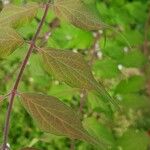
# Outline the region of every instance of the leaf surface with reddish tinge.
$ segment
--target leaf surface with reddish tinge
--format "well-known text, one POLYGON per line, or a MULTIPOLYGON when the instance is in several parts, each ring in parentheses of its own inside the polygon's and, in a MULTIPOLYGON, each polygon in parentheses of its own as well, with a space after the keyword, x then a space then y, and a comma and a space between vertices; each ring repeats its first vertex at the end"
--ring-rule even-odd
POLYGON ((99 30, 102 26, 103 25, 100 18, 99 13, 96 9, 96 6, 95 1, 89 1, 89 2, 86 0, 75 0, 77 1, 71 0, 55 0, 53 4, 52 3, 52 7, 54 11, 58 18, 63 18, 74 25, 80 28, 86 29, 89 30, 99 30))
POLYGON ((22 46, 22 45, 24 42, 23 38, 13 29, 8 27, 2 27, 4 28, 0 28, 0 58, 3 58, 9 55, 14 52, 14 50, 21 46, 22 46))
POLYGON ((5 6, 1 12, 0 15, 0 26, 9 26, 15 28, 19 27, 25 24, 26 23, 30 22, 36 15, 38 7, 40 7, 35 3, 30 3, 28 4, 27 4, 23 6, 17 6, 10 4, 5 6))
POLYGON ((70 107, 61 102, 60 100, 52 96, 48 96, 40 94, 28 93, 23 93, 21 94, 22 102, 23 104, 26 109, 36 121, 39 125, 42 130, 46 132, 53 133, 53 134, 66 136, 72 139, 78 139, 86 141, 94 145, 96 145, 104 149, 106 145, 102 142, 89 135, 87 131, 83 128, 80 118, 74 110, 70 107))
POLYGON ((79 88, 81 89, 94 90, 98 92, 104 99, 110 101, 115 105, 117 105, 116 103, 107 92, 102 84, 97 82, 93 76, 92 72, 89 66, 82 56, 81 54, 68 51, 64 51, 52 48, 48 48, 50 49, 41 49, 40 53, 41 53, 46 70, 51 74, 58 80, 64 82, 73 87, 79 88))

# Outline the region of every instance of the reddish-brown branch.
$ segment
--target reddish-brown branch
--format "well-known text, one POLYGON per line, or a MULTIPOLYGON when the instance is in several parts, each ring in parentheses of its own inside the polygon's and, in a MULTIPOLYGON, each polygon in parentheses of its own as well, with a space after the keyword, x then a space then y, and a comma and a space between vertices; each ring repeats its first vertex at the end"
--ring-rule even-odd
POLYGON ((32 39, 29 49, 24 59, 20 68, 20 70, 16 80, 14 86, 11 91, 10 99, 8 109, 6 116, 6 120, 4 128, 3 141, 3 143, 2 150, 6 150, 7 143, 8 139, 9 126, 10 122, 10 118, 12 110, 13 103, 16 95, 20 80, 21 80, 22 76, 28 61, 32 53, 33 49, 34 48, 37 37, 38 37, 43 25, 47 15, 49 7, 50 1, 50 0, 49 1, 46 5, 44 14, 41 20, 37 29, 37 31, 32 39))
MULTIPOLYGON (((96 32, 93 33, 94 39, 94 41, 90 49, 89 50, 89 54, 90 58, 89 61, 89 65, 91 68, 93 64, 95 59, 97 58, 97 46, 100 38, 100 34, 98 31, 96 32)), ((83 108, 87 97, 87 91, 85 90, 84 89, 81 93, 80 106, 79 110, 82 115, 83 108)))

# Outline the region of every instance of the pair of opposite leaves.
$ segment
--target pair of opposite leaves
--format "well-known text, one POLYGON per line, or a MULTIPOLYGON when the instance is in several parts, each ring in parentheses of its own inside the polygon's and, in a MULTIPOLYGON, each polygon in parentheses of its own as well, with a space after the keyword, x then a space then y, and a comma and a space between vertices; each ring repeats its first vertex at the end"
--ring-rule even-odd
POLYGON ((0 58, 4 58, 12 53, 16 49, 24 44, 24 39, 14 30, 19 27, 20 27, 26 23, 30 22, 35 16, 37 12, 38 7, 40 7, 36 4, 32 4, 32 3, 22 7, 11 5, 6 5, 0 13, 0 58))
MULTIPOLYGON (((72 86, 90 90, 93 89, 101 93, 105 97, 110 100, 112 100, 103 87, 96 82, 93 77, 91 71, 86 63, 83 59, 79 54, 75 54, 72 52, 60 52, 57 50, 50 51, 45 53, 45 50, 41 52, 48 67, 46 67, 57 79, 65 82, 72 86), (55 55, 51 54, 54 53, 55 55)), ((11 29, 21 26, 25 23, 31 21, 35 17, 38 7, 38 5, 30 3, 23 7, 13 6, 14 5, 9 5, 4 8, 0 14, 0 58, 5 57, 13 52, 15 48, 21 46, 24 42, 24 41, 15 30, 11 29), (1 26, 9 26, 6 28, 1 26)), ((90 0, 77 0, 74 4, 74 0, 54 0, 52 6, 58 17, 63 17, 75 25, 77 25, 82 28, 90 30, 99 29, 101 24, 98 16, 98 12, 93 10, 95 2, 90 0)))
MULTIPOLYGON (((47 65, 49 69, 51 72, 57 79, 65 82, 72 86, 77 87, 84 89, 90 89, 88 90, 94 89, 100 93, 103 96, 110 100, 112 100, 102 86, 95 81, 88 66, 81 56, 72 52, 61 52, 54 50, 42 54, 47 65), (65 58, 62 58, 62 54, 63 56, 65 58), (55 55, 51 54, 54 53, 55 55)), ((22 45, 24 41, 15 30, 11 28, 16 28, 22 25, 27 22, 31 21, 35 17, 38 7, 38 5, 30 3, 23 7, 9 5, 4 8, 0 14, 0 58, 4 57, 12 53, 14 49, 22 45), (6 28, 1 26, 9 26, 6 28)), ((63 17, 68 20, 72 23, 86 29, 91 30, 100 28, 101 23, 98 18, 97 12, 93 10, 93 6, 95 3, 90 0, 77 0, 74 4, 73 0, 55 0, 52 6, 58 17, 63 17)))
MULTIPOLYGON (((102 141, 100 141, 89 135, 83 127, 80 118, 74 110, 73 110, 69 107, 65 105, 59 100, 56 98, 51 96, 47 96, 39 94, 35 94, 23 93, 21 96, 23 105, 29 113, 36 121, 39 125, 42 130, 46 132, 52 133, 58 135, 64 135, 72 139, 77 139, 84 140, 94 145, 96 145, 103 149, 105 148, 105 143, 104 145, 102 141)), ((45 69, 57 78, 58 80, 63 81, 73 87, 77 87, 82 89, 95 90, 103 96, 108 99, 111 100, 111 98, 107 92, 105 90, 102 85, 98 84, 94 78, 89 67, 80 54, 67 51, 68 52, 64 51, 51 49, 44 50, 42 49, 41 48, 40 53, 43 59, 45 65, 45 69)))
MULTIPOLYGON (((3 58, 10 54, 24 43, 24 41, 20 35, 14 30, 11 28, 16 28, 21 26, 26 23, 31 21, 35 16, 38 8, 39 7, 37 4, 31 3, 32 4, 28 4, 25 6, 20 7, 12 5, 6 5, 0 14, 0 58, 3 58)), ((96 2, 89 0, 76 0, 74 3, 74 0, 54 0, 54 2, 50 5, 54 11, 57 17, 62 18, 63 18, 68 21, 74 25, 83 29, 92 30, 97 30, 101 28, 102 24, 102 23, 98 14, 94 6, 96 2)))
MULTIPOLYGON (((99 142, 88 134, 83 128, 81 122, 71 108, 67 107, 54 97, 49 97, 41 95, 35 94, 22 94, 23 102, 24 106, 28 111, 37 121, 40 125, 43 130, 49 132, 61 135, 66 135, 73 139, 80 139, 85 140, 95 145, 95 144, 103 147, 99 142), (62 111, 59 111, 61 107, 62 111)), ((89 67, 80 54, 52 49, 48 49, 44 50, 41 49, 40 54, 42 55, 46 69, 53 75, 59 80, 64 82, 74 87, 77 87, 82 89, 95 90, 107 99, 112 100, 108 93, 105 90, 102 85, 98 84, 94 78, 89 67)), ((90 30, 95 30, 100 28, 100 23, 97 16, 93 15, 90 9, 89 5, 80 0, 77 0, 75 4, 72 0, 55 0, 52 6, 58 17, 63 17, 68 20, 73 24, 79 27, 84 28, 90 30)), ((32 11, 34 10, 34 15, 31 18, 31 12, 27 15, 20 13, 23 11, 21 8, 19 13, 18 8, 17 10, 8 6, 8 7, 1 12, 0 19, 0 26, 5 25, 15 28, 19 26, 23 23, 25 18, 29 19, 34 17, 37 9, 34 4, 34 8, 32 4, 32 11), (26 17, 23 19, 21 18, 25 15, 26 17)), ((13 29, 9 28, 0 28, 0 49, 5 50, 0 56, 11 54, 13 49, 23 44, 23 40, 13 29), (9 44, 7 48, 3 47, 4 44, 9 44), (10 38, 11 42, 9 43, 10 38)), ((26 10, 24 10, 27 14, 26 10)))
MULTIPOLYGON (((69 107, 65 105, 59 100, 56 98, 51 96, 47 96, 39 94, 34 94, 24 93, 19 95, 21 95, 23 105, 25 108, 29 113, 36 121, 39 125, 42 130, 46 132, 52 133, 58 135, 64 135, 72 139, 77 139, 84 140, 96 146, 98 146, 102 149, 106 148, 104 142, 100 141, 89 135, 83 127, 80 118, 74 110, 73 110, 69 107)), ((111 100, 111 98, 104 89, 103 86, 99 85, 94 78, 89 67, 81 55, 75 53, 57 50, 49 49, 47 51, 41 49, 40 54, 42 55, 46 70, 56 77, 58 79, 65 82, 70 85, 74 87, 78 87, 79 88, 92 90, 93 89, 97 90, 101 95, 111 100)))

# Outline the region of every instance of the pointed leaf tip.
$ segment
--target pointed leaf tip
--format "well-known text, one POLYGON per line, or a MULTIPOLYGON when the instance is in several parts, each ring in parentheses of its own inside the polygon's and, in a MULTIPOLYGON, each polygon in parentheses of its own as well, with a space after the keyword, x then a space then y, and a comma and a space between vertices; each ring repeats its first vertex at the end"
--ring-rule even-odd
POLYGON ((70 107, 61 102, 60 100, 52 96, 42 95, 43 94, 25 93, 21 93, 22 103, 25 108, 29 113, 36 121, 39 125, 42 130, 53 134, 66 136, 72 139, 78 139, 86 141, 94 145, 97 145, 103 149, 104 149, 105 145, 103 142, 99 141, 88 134, 88 133, 83 127, 80 118, 74 110, 70 107))
POLYGON ((69 85, 73 87, 90 90, 94 90, 98 92, 102 97, 111 102, 114 104, 115 104, 115 102, 111 97, 107 91, 105 89, 103 85, 98 83, 94 78, 91 70, 89 66, 82 56, 81 54, 68 51, 64 51, 52 48, 48 48, 50 49, 41 49, 40 53, 42 56, 45 67, 46 70, 51 74, 58 80, 64 82, 69 85))

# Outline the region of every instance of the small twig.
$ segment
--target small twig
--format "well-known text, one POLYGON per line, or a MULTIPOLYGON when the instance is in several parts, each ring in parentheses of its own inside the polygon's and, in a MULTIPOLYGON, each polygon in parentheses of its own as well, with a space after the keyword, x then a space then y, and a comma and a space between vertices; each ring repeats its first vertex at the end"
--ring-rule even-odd
MULTIPOLYGON (((99 48, 99 43, 98 43, 100 38, 100 34, 98 30, 97 32, 93 32, 94 41, 93 44, 89 50, 89 54, 90 58, 89 61, 89 65, 91 68, 93 64, 95 59, 97 58, 97 53, 98 53, 97 49, 99 48)), ((84 111, 83 110, 84 105, 87 95, 87 94, 86 90, 85 90, 81 92, 80 107, 80 112, 84 111)))
POLYGON ((57 28, 60 24, 60 20, 58 18, 54 18, 48 25, 49 26, 49 30, 44 34, 45 35, 41 37, 41 41, 39 45, 41 46, 39 47, 44 47, 46 44, 51 35, 52 31, 57 28))
POLYGON ((50 0, 49 1, 46 5, 44 14, 35 34, 32 39, 29 49, 24 59, 20 68, 20 70, 15 82, 13 89, 12 87, 9 103, 8 110, 6 116, 6 120, 4 128, 3 141, 3 143, 2 150, 6 150, 8 138, 9 126, 10 122, 10 118, 11 114, 14 101, 17 91, 18 87, 24 71, 26 67, 28 61, 33 51, 34 47, 37 37, 38 37, 43 25, 47 15, 49 7, 50 1, 50 0))
POLYGON ((148 15, 147 22, 146 20, 144 31, 144 42, 143 46, 144 54, 147 55, 148 53, 148 31, 150 23, 150 11, 149 9, 148 15))
POLYGON ((87 92, 88 91, 84 90, 80 93, 80 102, 79 111, 82 116, 83 113, 84 103, 85 103, 87 96, 87 92))
MULTIPOLYGON (((93 44, 89 50, 89 57, 90 55, 89 63, 90 68, 93 64, 96 57, 97 59, 97 46, 100 38, 100 34, 98 30, 97 32, 93 32, 94 41, 93 44)), ((80 102, 79 111, 82 116, 83 113, 83 109, 88 95, 86 94, 88 94, 86 90, 84 88, 80 94, 80 102)), ((75 140, 71 139, 70 150, 74 150, 75 148, 75 140)))
POLYGON ((95 58, 97 58, 97 50, 99 47, 99 43, 98 43, 100 38, 100 34, 98 30, 97 32, 93 32, 94 41, 93 44, 89 50, 89 55, 90 57, 89 64, 91 67, 94 62, 95 58))
MULTIPOLYGON (((145 23, 144 32, 144 39, 143 48, 143 52, 147 58, 148 56, 149 58, 150 54, 149 47, 150 49, 149 45, 148 34, 148 32, 150 24, 150 8, 148 11, 148 15, 147 19, 145 23)), ((148 78, 146 86, 146 91, 149 96, 150 94, 150 79, 148 78)), ((149 67, 149 63, 147 64, 143 66, 145 67, 143 67, 142 71, 146 74, 149 67)))
POLYGON ((72 139, 71 142, 70 146, 70 150, 75 150, 75 140, 72 139))

